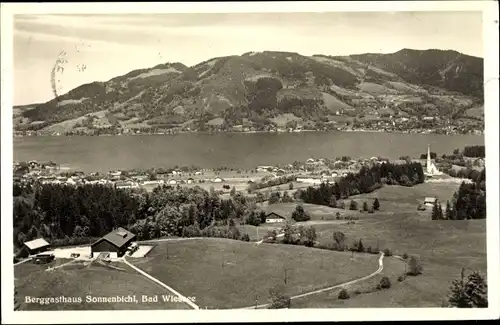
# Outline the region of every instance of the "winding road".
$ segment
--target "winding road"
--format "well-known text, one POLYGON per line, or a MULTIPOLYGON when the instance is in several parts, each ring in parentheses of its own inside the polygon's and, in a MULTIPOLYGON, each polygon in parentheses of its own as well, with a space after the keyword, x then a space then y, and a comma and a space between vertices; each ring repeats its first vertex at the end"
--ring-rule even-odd
MULTIPOLYGON (((384 253, 382 252, 379 257, 378 262, 379 266, 377 270, 370 274, 363 277, 359 278, 343 283, 321 289, 316 290, 290 297, 291 300, 300 298, 336 289, 340 288, 360 282, 371 278, 379 274, 383 271, 383 265, 384 253)), ((182 299, 187 303, 194 309, 200 309, 198 306, 190 301, 172 288, 130 263, 124 258, 124 262, 131 267, 143 275, 162 286, 168 290, 175 294, 182 299)), ((203 239, 201 237, 194 237, 190 238, 171 238, 152 240, 144 241, 144 243, 151 242, 175 241, 184 240, 203 239)), ((269 304, 265 304, 240 308, 235 309, 256 309, 268 307, 271 304, 267 303, 269 304)), ((261 244, 263 240, 254 243, 257 245, 261 244)), ((276 236, 281 238, 285 234, 280 234, 276 236)))
MULTIPOLYGON (((383 263, 384 253, 381 253, 378 261, 379 265, 378 269, 374 272, 366 276, 340 284, 333 286, 305 293, 290 297, 291 300, 304 297, 311 295, 328 291, 347 286, 362 281, 369 279, 377 275, 383 271, 383 263)), ((261 304, 263 305, 251 306, 238 309, 256 309, 268 307, 271 304, 261 304)))

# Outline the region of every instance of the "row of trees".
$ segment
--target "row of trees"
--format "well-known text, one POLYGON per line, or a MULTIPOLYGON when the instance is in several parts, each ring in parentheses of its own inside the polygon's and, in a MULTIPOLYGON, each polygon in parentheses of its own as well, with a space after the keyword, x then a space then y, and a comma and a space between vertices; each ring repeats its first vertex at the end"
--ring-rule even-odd
POLYGON ((310 187, 303 191, 300 191, 300 199, 307 203, 330 206, 334 200, 345 199, 352 195, 364 193, 369 193, 379 188, 385 184, 390 185, 395 185, 412 186, 416 184, 423 183, 425 178, 421 163, 411 163, 402 164, 393 164, 387 163, 379 165, 375 165, 370 168, 363 166, 360 171, 356 174, 351 173, 344 177, 334 184, 322 183, 318 188, 310 187))

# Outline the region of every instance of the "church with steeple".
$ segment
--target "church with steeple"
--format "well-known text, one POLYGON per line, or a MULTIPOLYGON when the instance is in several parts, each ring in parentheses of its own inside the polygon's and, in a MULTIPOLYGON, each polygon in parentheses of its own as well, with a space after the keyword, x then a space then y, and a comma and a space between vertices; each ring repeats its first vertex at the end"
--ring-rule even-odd
POLYGON ((425 176, 431 177, 440 175, 444 174, 442 172, 438 170, 438 169, 432 161, 431 157, 430 146, 429 144, 428 146, 427 158, 426 167, 426 171, 424 172, 425 176))

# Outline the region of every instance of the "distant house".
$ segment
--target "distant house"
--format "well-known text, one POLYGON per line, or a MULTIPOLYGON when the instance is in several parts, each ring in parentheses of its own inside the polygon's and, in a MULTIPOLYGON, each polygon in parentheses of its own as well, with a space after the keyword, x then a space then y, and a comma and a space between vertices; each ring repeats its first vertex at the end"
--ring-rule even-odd
POLYGON ((271 212, 266 215, 266 223, 278 223, 285 222, 286 220, 286 218, 274 212, 271 212))
POLYGON ((35 255, 41 252, 47 251, 49 249, 50 245, 49 243, 42 238, 40 238, 30 241, 24 243, 24 247, 29 255, 35 255))
POLYGON ((68 178, 66 182, 66 184, 71 185, 75 185, 77 182, 72 178, 68 178))
POLYGON ((321 177, 307 176, 300 176, 296 178, 296 181, 300 183, 316 184, 320 184, 322 183, 322 179, 321 177))
POLYGON ((218 178, 220 177, 213 179, 213 182, 216 183, 221 183, 223 181, 222 178, 218 178))
POLYGON ((424 205, 427 206, 433 207, 436 202, 437 202, 437 198, 433 197, 426 197, 424 200, 424 205))
POLYGON ((129 245, 136 237, 136 235, 123 228, 119 227, 98 240, 91 245, 91 256, 94 257, 102 253, 108 253, 112 259, 113 258, 122 257, 125 253, 129 245))
POLYGON ((187 184, 191 184, 194 183, 194 179, 192 178, 188 178, 187 180, 187 184))
POLYGON ((177 183, 178 182, 174 179, 172 179, 168 181, 168 184, 171 185, 176 185, 177 183))

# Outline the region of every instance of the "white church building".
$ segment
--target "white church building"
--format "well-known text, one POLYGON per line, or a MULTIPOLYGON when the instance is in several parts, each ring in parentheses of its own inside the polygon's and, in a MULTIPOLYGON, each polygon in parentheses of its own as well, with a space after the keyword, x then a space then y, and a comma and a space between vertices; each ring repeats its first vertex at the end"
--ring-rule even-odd
POLYGON ((426 170, 424 171, 424 175, 428 177, 438 176, 443 174, 442 172, 438 170, 438 169, 432 161, 430 151, 430 145, 428 145, 427 159, 426 166, 426 170))

